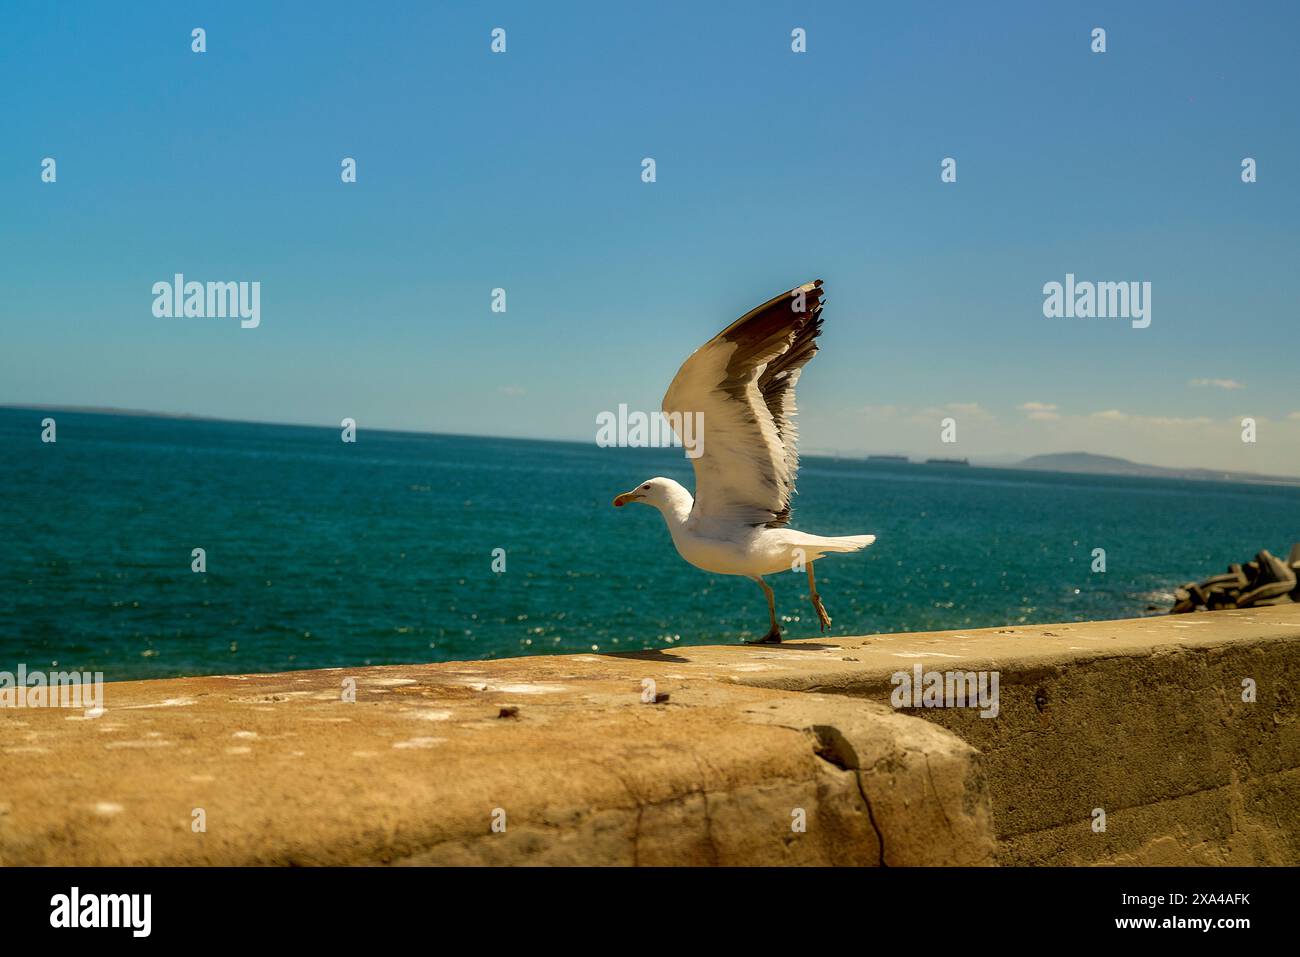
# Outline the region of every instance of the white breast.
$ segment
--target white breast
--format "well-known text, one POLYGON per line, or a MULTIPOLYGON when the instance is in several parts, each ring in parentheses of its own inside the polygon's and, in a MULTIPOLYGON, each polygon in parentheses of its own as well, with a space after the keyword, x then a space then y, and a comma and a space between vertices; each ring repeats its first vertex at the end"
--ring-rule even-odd
POLYGON ((789 570, 791 560, 790 551, 773 529, 729 526, 730 535, 720 533, 722 529, 705 527, 689 522, 673 532, 673 543, 684 560, 706 571, 722 574, 749 576, 771 574, 789 570))

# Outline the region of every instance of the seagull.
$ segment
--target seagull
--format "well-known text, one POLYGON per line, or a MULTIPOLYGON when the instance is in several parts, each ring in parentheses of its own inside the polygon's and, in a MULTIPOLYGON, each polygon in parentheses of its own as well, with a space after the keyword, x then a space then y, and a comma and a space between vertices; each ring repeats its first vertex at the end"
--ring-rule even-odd
POLYGON ((816 590, 813 563, 829 553, 856 552, 874 543, 875 535, 824 537, 788 528, 798 466, 795 389, 803 367, 818 350, 816 340, 822 330, 822 280, 817 280, 789 290, 750 311, 692 353, 678 370, 663 400, 663 413, 691 455, 695 474, 695 496, 673 479, 657 476, 612 500, 616 508, 636 501, 659 509, 679 554, 689 563, 708 572, 749 577, 763 589, 769 609, 770 631, 755 643, 781 643, 773 592, 762 576, 806 568, 812 604, 823 632, 833 624, 816 590), (691 449, 684 425, 688 420, 701 424, 695 446, 691 449))

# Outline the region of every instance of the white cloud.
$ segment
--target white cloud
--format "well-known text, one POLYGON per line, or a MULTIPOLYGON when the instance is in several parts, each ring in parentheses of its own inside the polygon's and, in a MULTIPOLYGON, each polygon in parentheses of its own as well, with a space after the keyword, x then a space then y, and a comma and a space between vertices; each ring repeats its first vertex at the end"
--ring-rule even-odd
POLYGON ((1234 379, 1216 378, 1200 378, 1190 380, 1188 385, 1192 387, 1211 387, 1226 390, 1236 390, 1244 388, 1243 384, 1234 379))
POLYGON ((868 418, 892 418, 898 415, 899 411, 897 406, 890 404, 882 405, 870 405, 863 407, 863 411, 868 418))
POLYGON ((929 419, 941 418, 951 415, 982 421, 991 421, 994 417, 978 403, 972 402, 950 402, 938 407, 931 407, 911 410, 914 417, 929 419))
POLYGON ((955 415, 977 420, 988 421, 995 418, 978 403, 966 403, 954 402, 938 406, 923 407, 889 404, 877 404, 865 406, 862 411, 870 418, 878 419, 903 417, 913 421, 923 421, 928 422, 933 419, 940 419, 949 415, 955 415))
POLYGON ((1171 427, 1201 427, 1214 424, 1216 420, 1208 417, 1180 417, 1131 415, 1116 408, 1092 413, 1090 418, 1109 422, 1123 422, 1138 426, 1171 427))
POLYGON ((1057 413, 1058 406, 1054 404, 1032 401, 1021 404, 1018 408, 1027 413, 1028 419, 1035 421, 1057 421, 1062 417, 1057 413))
POLYGON ((1162 427, 1166 426, 1173 427, 1201 427, 1215 424, 1216 420, 1209 417, 1200 416, 1191 418, 1181 417, 1136 417, 1135 421, 1141 424, 1162 427))

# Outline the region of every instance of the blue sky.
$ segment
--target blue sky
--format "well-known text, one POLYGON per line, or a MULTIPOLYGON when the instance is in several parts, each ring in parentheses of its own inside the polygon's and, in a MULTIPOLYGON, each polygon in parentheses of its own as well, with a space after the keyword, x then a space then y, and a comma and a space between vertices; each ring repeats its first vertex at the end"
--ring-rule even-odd
POLYGON ((8 2, 0 48, 0 332, 0 403, 102 405, 264 420, 490 434, 592 439, 600 410, 657 408, 668 381, 690 351, 750 306, 816 275, 828 286, 824 347, 799 386, 805 449, 966 455, 984 461, 1078 448, 1159 463, 1300 473, 1297 289, 1300 141, 1293 70, 1300 57, 1300 17, 1294 4, 760 4, 134 3, 126 7, 8 2), (154 318, 151 285, 178 272, 191 279, 261 281, 262 325, 246 331, 230 320, 154 318), (1044 319, 1042 286, 1070 272, 1085 280, 1152 282, 1152 326, 1138 331, 1122 320, 1044 319), (958 444, 939 445, 939 418, 957 418, 958 444), (1241 417, 1258 419, 1258 442, 1240 442, 1241 417), (340 182, 342 157, 357 158, 358 183, 340 182), (491 28, 507 29, 507 53, 489 52, 491 28), (807 29, 808 53, 790 52, 791 28, 807 29), (491 288, 507 289, 508 312, 489 311, 491 288), (208 53, 191 53, 191 28, 206 28, 208 53), (1259 182, 1241 183, 1240 161, 1256 158, 1259 182), (957 159, 957 183, 940 183, 942 158, 957 159), (1107 29, 1107 53, 1090 52, 1090 30, 1107 29), (641 158, 657 160, 657 183, 641 182, 641 158), (58 182, 41 183, 40 162, 55 157, 58 182))

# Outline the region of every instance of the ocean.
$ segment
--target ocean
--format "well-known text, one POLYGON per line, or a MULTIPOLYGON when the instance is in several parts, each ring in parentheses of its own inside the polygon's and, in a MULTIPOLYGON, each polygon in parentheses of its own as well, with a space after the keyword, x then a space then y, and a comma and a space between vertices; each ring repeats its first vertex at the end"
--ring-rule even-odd
MULTIPOLYGON (((532 654, 629 651, 757 638, 767 630, 766 600, 754 582, 699 572, 677 556, 657 511, 644 507, 611 508, 613 496, 656 474, 694 484, 681 450, 601 448, 587 444, 359 430, 356 444, 344 444, 337 429, 57 411, 57 443, 40 442, 42 412, 0 408, 0 669, 102 670, 107 680, 488 658, 532 654), (195 548, 205 549, 206 572, 191 570, 195 548)), ((1300 534, 1300 488, 1159 479, 1123 478, 806 457, 792 525, 821 534, 875 533, 879 540, 862 554, 829 556, 817 565, 818 587, 839 635, 979 627, 1139 616, 1167 611, 1175 586, 1250 559, 1261 547, 1283 555, 1300 534), (1105 549, 1106 572, 1092 571, 1096 548, 1105 549)), ((770 578, 790 638, 818 635, 802 573, 770 578)))

